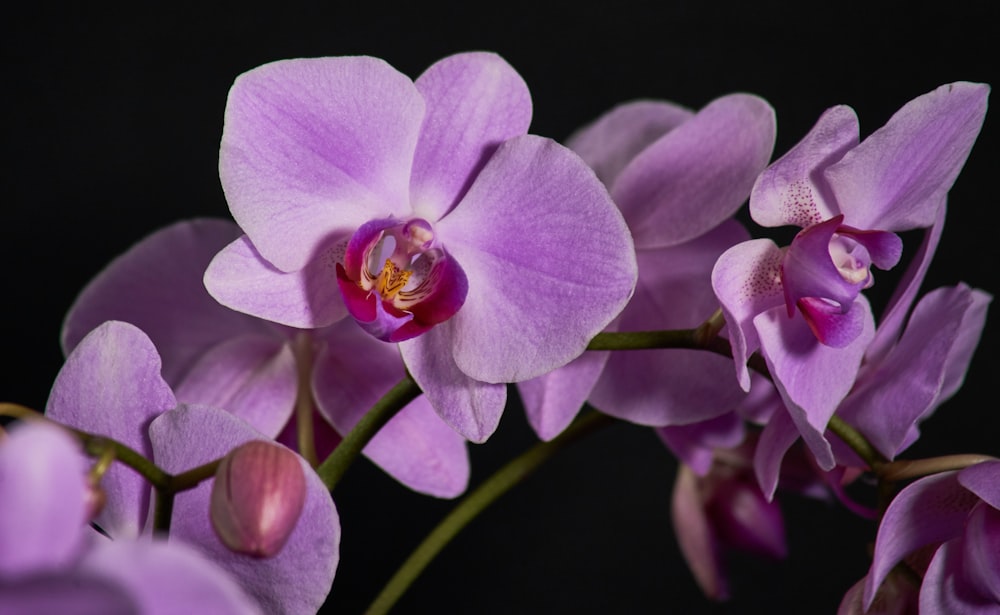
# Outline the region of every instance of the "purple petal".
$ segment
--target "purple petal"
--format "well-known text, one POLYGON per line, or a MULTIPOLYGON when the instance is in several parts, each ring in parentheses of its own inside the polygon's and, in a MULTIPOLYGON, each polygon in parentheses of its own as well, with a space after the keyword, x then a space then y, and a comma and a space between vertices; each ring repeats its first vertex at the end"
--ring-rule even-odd
POLYGON ((1000 511, 984 503, 979 503, 970 513, 962 542, 964 546, 963 553, 963 566, 965 579, 973 590, 996 607, 1000 605, 1000 511))
POLYGON ((864 587, 866 582, 866 578, 862 578, 847 591, 839 607, 836 615, 910 615, 917 612, 917 588, 911 581, 901 579, 896 576, 890 576, 888 580, 882 585, 877 593, 870 609, 866 610, 863 606, 864 587))
POLYGON ((227 340, 205 353, 176 388, 175 395, 182 403, 207 405, 222 408, 238 416, 269 437, 275 437, 285 425, 293 411, 297 393, 297 375, 296 360, 289 345, 276 336, 245 335, 227 340))
POLYGON ((612 185, 623 168, 645 148, 694 116, 692 111, 669 102, 645 100, 637 100, 620 104, 601 116, 597 120, 573 133, 564 143, 573 150, 594 170, 600 180, 608 186, 612 185))
POLYGON ((973 296, 967 286, 938 289, 926 295, 915 308, 906 330, 899 343, 880 364, 868 364, 856 387, 844 401, 839 412, 842 417, 860 429, 881 453, 891 459, 897 455, 917 421, 926 416, 940 403, 940 393, 953 349, 960 351, 967 362, 975 345, 981 329, 974 330, 974 335, 963 335, 966 347, 954 349, 963 330, 967 311, 972 308, 973 296))
MULTIPOLYGON (((58 374, 47 404, 46 415, 52 419, 93 434, 110 437, 148 457, 151 451, 147 433, 149 422, 162 413, 177 406, 176 398, 160 374, 160 359, 151 341, 141 330, 127 323, 112 321, 97 327, 78 344, 58 374)), ((137 536, 146 518, 150 488, 146 480, 129 468, 120 464, 113 464, 100 481, 107 495, 106 505, 94 521, 115 538, 137 536)))
POLYGON ((837 303, 842 312, 846 311, 860 290, 865 287, 868 280, 867 263, 862 264, 863 269, 859 273, 865 276, 853 281, 846 280, 831 257, 830 245, 834 235, 839 230, 841 218, 837 216, 827 221, 812 225, 799 232, 788 247, 782 265, 782 278, 788 312, 788 316, 792 315, 793 306, 804 297, 829 299, 837 303))
POLYGON ((531 120, 532 105, 529 91, 522 78, 504 59, 494 53, 474 52, 451 55, 433 64, 416 80, 415 85, 426 102, 427 112, 421 130, 414 159, 410 187, 410 194, 415 214, 433 222, 439 219, 458 203, 497 146, 506 139, 526 133, 531 120))
POLYGON ((850 304, 850 309, 845 313, 839 307, 824 300, 810 297, 805 297, 796 302, 799 310, 813 334, 823 345, 836 349, 845 348, 853 342, 863 333, 865 325, 865 311, 854 303, 850 304))
POLYGON ((699 111, 694 117, 671 131, 637 155, 620 173, 611 187, 611 193, 634 233, 636 246, 640 248, 666 247, 679 244, 702 234, 733 215, 746 200, 756 178, 770 160, 775 140, 775 120, 773 108, 761 98, 746 94, 734 94, 717 99, 699 111))
POLYGON ((978 135, 985 116, 989 85, 956 81, 907 102, 882 128, 877 130, 823 173, 845 217, 845 223, 857 228, 896 231, 929 226, 934 222, 943 199, 957 177, 978 135))
POLYGON ((868 576, 865 591, 865 607, 870 606, 875 591, 892 568, 905 556, 926 545, 943 542, 960 535, 969 511, 979 499, 959 484, 956 472, 946 472, 922 478, 912 483, 899 492, 890 504, 883 517, 877 534, 872 566, 868 576))
MULTIPOLYGON (((958 333, 949 351, 945 368, 945 376, 936 403, 940 404, 947 400, 961 387, 984 328, 987 314, 987 310, 992 300, 992 295, 977 289, 972 289, 968 291, 970 295, 970 304, 962 317, 958 333)), ((958 288, 967 289, 964 284, 960 284, 958 288)))
POLYGON ((775 559, 784 559, 787 555, 784 521, 778 503, 771 501, 762 493, 757 484, 743 480, 725 479, 718 485, 709 505, 709 513, 725 542, 730 547, 753 554, 775 559))
POLYGON ((789 450, 800 436, 797 426, 788 412, 780 410, 774 414, 761 433, 759 441, 754 454, 754 466, 757 479, 766 498, 770 501, 773 497, 779 481, 782 461, 789 450))
POLYGON ((841 212, 817 172, 837 161, 860 140, 858 120, 853 109, 840 104, 825 111, 811 130, 801 141, 763 172, 757 179, 750 196, 750 213, 754 221, 763 226, 773 227, 793 225, 803 228, 832 218, 841 212))
POLYGON ((456 333, 451 322, 447 322, 418 337, 398 344, 406 367, 440 417, 461 435, 474 443, 484 442, 496 429, 505 406, 507 389, 506 385, 486 383, 472 378, 459 369, 451 353, 456 341, 456 333))
POLYGON ((516 383, 523 402, 528 420, 540 439, 547 441, 560 434, 575 418, 586 401, 602 372, 611 353, 605 352, 585 352, 584 354, 562 367, 541 376, 516 383))
MULTIPOLYGON (((306 475, 307 491, 306 500, 300 520, 281 552, 269 559, 258 559, 232 552, 220 542, 211 526, 208 513, 212 480, 205 481, 195 489, 178 494, 174 504, 170 538, 192 544, 236 578, 246 592, 255 598, 266 613, 316 613, 330 590, 338 560, 340 529, 338 515, 330 496, 316 474, 304 460, 300 460, 306 475)), ((206 407, 183 406, 164 414, 150 425, 155 462, 167 472, 178 473, 221 457, 240 444, 264 437, 236 417, 226 412, 206 407)))
POLYGON ((1000 461, 987 461, 963 469, 958 476, 958 481, 965 487, 994 508, 1000 510, 1000 461))
POLYGON ((202 279, 206 268, 217 252, 241 235, 239 228, 228 220, 198 219, 177 223, 151 234, 114 260, 87 285, 70 308, 63 326, 62 341, 64 352, 69 354, 89 331, 107 320, 120 320, 136 325, 150 337, 162 357, 164 379, 175 386, 201 353, 222 341, 241 334, 268 331, 270 326, 257 319, 246 317, 220 305, 206 292, 202 279))
POLYGON ((818 342, 811 331, 797 318, 789 319, 778 309, 773 309, 755 318, 754 323, 760 336, 762 351, 777 387, 804 440, 816 457, 820 468, 829 471, 835 464, 829 443, 823 435, 829 420, 853 385, 864 351, 874 334, 874 322, 868 302, 860 295, 853 308, 862 311, 863 332, 850 344, 842 348, 833 348, 818 342))
POLYGON ((703 476, 709 472, 714 455, 714 448, 734 448, 744 440, 745 428, 742 418, 736 412, 728 412, 717 417, 688 425, 660 427, 654 431, 680 461, 698 475, 703 476))
POLYGON ((712 525, 708 520, 702 499, 699 493, 697 476, 690 470, 681 464, 674 485, 672 503, 672 518, 676 540, 697 583, 708 598, 715 600, 726 600, 729 596, 728 580, 722 565, 720 547, 712 525))
POLYGON ((571 151, 549 140, 529 135, 508 140, 497 150, 461 203, 436 226, 439 238, 463 269, 468 280, 468 297, 459 312, 447 323, 453 328, 454 359, 461 371, 478 380, 495 383, 525 380, 546 373, 580 355, 591 338, 609 324, 630 298, 636 279, 635 256, 629 231, 615 206, 590 169, 571 151))
POLYGON ((62 428, 42 422, 11 425, 6 438, 0 437, 0 559, 0 578, 4 581, 71 567, 91 530, 86 526, 89 520, 87 473, 87 462, 81 453, 80 443, 62 428))
MULTIPOLYGON (((657 349, 613 353, 589 399, 605 413, 639 424, 657 426, 693 423, 711 418, 734 409, 745 395, 736 382, 728 375, 732 368, 730 359, 705 351, 681 349, 657 349)), ((640 273, 634 296, 617 321, 617 329, 629 331, 693 328, 699 326, 718 306, 709 278, 716 260, 723 251, 747 237, 746 231, 736 221, 729 221, 704 235, 676 247, 638 250, 637 257, 640 273)))
POLYGON ((82 568, 94 574, 114 581, 126 590, 128 597, 135 601, 140 613, 153 615, 167 615, 181 612, 195 614, 223 614, 242 615, 262 612, 227 573, 190 547, 181 543, 141 540, 137 541, 105 541, 89 552, 81 564, 82 568))
POLYGON ((77 615, 132 615, 140 612, 139 607, 125 589, 118 583, 82 570, 75 569, 56 573, 19 580, 11 584, 0 582, 0 611, 6 615, 68 614, 77 615))
MULTIPOLYGON (((410 488, 436 497, 451 498, 461 494, 467 486, 470 469, 465 439, 439 417, 425 398, 419 396, 386 424, 364 449, 365 455, 385 471, 410 488)), ((342 433, 347 434, 378 400, 406 375, 397 346, 374 340, 352 322, 338 323, 323 333, 323 346, 319 352, 313 370, 313 388, 319 411, 342 433)))
POLYGON ((919 600, 919 614, 924 615, 996 615, 998 602, 977 594, 963 575, 962 548, 963 540, 953 540, 944 544, 937 550, 924 575, 921 585, 919 600))
POLYGON ((261 66, 239 76, 229 92, 220 153, 220 177, 232 214, 264 258, 282 271, 291 272, 301 269, 319 253, 331 236, 348 234, 375 215, 409 214, 409 175, 424 112, 424 101, 410 80, 383 61, 369 56, 283 60, 261 66))
POLYGON ((749 358, 761 345, 753 321, 757 315, 776 307, 784 308, 784 297, 781 282, 781 264, 784 252, 770 239, 757 239, 744 242, 732 247, 720 256, 713 269, 711 277, 713 289, 721 305, 727 325, 726 329, 731 343, 736 367, 737 380, 744 391, 750 391, 750 375, 746 363, 749 358))
POLYGON ((336 263, 338 249, 336 245, 324 249, 302 268, 291 273, 282 272, 265 261, 245 234, 221 250, 210 263, 204 275, 204 284, 211 296, 221 304, 237 311, 277 323, 299 328, 317 328, 329 325, 347 315, 336 280, 336 263))

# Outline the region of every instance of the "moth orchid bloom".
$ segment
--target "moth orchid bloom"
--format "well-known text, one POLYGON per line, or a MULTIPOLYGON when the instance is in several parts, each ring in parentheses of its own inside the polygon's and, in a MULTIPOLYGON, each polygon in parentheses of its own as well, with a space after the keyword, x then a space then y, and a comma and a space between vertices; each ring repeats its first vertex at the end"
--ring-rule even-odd
POLYGON ((836 106, 824 113, 809 134, 758 178, 750 197, 750 215, 763 226, 797 225, 804 228, 786 249, 765 238, 733 246, 721 256, 712 273, 712 283, 726 318, 740 386, 750 389, 747 358, 759 348, 793 418, 826 470, 833 466, 833 458, 821 432, 853 383, 863 355, 873 341, 874 325, 871 309, 861 292, 874 281, 869 267, 892 268, 901 257, 902 243, 896 232, 929 227, 928 239, 910 267, 892 305, 903 305, 902 310, 888 310, 884 325, 897 330, 925 272, 940 233, 947 194, 967 158, 984 120, 989 86, 960 82, 940 87, 905 104, 884 126, 859 143, 858 119, 851 107, 836 106))
POLYGON ((958 471, 946 472, 922 478, 905 487, 891 502, 881 522, 876 538, 872 566, 865 580, 862 607, 870 608, 880 587, 893 568, 907 557, 922 549, 934 551, 925 568, 914 571, 923 576, 919 594, 920 613, 945 615, 959 613, 988 615, 1000 611, 1000 461, 987 461, 958 471))
MULTIPOLYGON (((766 101, 748 94, 734 94, 716 99, 697 112, 663 101, 635 101, 618 106, 570 137, 566 143, 594 169, 620 208, 635 240, 639 271, 635 294, 611 329, 633 331, 697 327, 718 308, 710 283, 710 271, 722 251, 748 238, 746 231, 731 217, 745 201, 756 177, 770 160, 775 138, 774 110, 766 101)), ((518 385, 532 425, 542 439, 554 438, 572 419, 587 399, 604 412, 636 423, 656 426, 685 424, 707 419, 733 409, 743 396, 739 388, 724 376, 732 369, 727 359, 702 351, 659 349, 616 353, 590 352, 567 366, 518 385)))
MULTIPOLYGON (((324 458, 374 403, 406 374, 397 349, 369 337, 348 319, 320 329, 294 329, 220 306, 206 291, 202 279, 212 257, 243 234, 235 223, 226 220, 201 219, 179 222, 149 235, 113 261, 84 288, 65 317, 61 342, 67 356, 90 331, 109 319, 130 322, 146 332, 162 358, 162 375, 182 403, 207 405, 224 409, 241 418, 263 434, 296 447, 296 408, 306 404, 312 414, 317 453, 324 458)), ((439 418, 426 398, 420 396, 393 417, 365 447, 363 453, 393 477, 416 491, 439 497, 454 497, 465 491, 470 473, 466 440, 439 418)))
POLYGON ((636 280, 635 255, 629 231, 603 186, 579 156, 550 140, 526 134, 532 111, 529 93, 521 77, 501 58, 491 53, 461 53, 437 61, 414 82, 383 61, 372 57, 340 57, 278 61, 240 75, 230 91, 220 152, 220 177, 232 215, 246 234, 221 251, 206 271, 205 284, 214 298, 234 309, 298 329, 327 327, 349 313, 372 337, 397 344, 407 369, 442 418, 466 438, 481 443, 495 431, 506 400, 506 385, 548 372, 581 355, 590 339, 615 317, 630 297, 636 280))
POLYGON ((91 529, 88 463, 77 440, 60 427, 40 422, 13 426, 8 437, 0 440, 0 613, 45 613, 80 612, 81 607, 92 613, 166 613, 221 614, 242 615, 262 612, 230 575, 192 547, 176 541, 137 539, 110 540, 91 529))
MULTIPOLYGON (((77 345, 58 374, 45 410, 48 418, 90 433, 109 437, 133 449, 170 474, 177 474, 225 456, 239 445, 266 437, 232 414, 212 407, 180 404, 160 373, 161 360, 149 338, 134 325, 113 320, 96 328, 77 345)), ((169 541, 189 544, 232 575, 265 613, 316 614, 330 590, 339 558, 339 518, 328 491, 314 471, 299 457, 306 478, 304 507, 282 550, 271 558, 261 559, 233 552, 216 537, 209 516, 213 480, 175 495, 169 541)), ((137 472, 120 464, 113 464, 101 479, 107 502, 93 521, 115 541, 150 535, 151 487, 137 472)))

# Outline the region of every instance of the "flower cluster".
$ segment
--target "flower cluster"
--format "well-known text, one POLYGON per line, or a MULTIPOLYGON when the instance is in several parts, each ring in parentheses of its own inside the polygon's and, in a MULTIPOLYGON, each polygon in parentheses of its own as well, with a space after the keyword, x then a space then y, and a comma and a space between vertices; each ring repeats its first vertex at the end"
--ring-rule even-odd
POLYGON ((957 81, 915 98, 863 140, 851 107, 829 108, 799 143, 773 161, 777 122, 773 108, 759 96, 735 92, 692 110, 664 101, 625 101, 562 143, 528 133, 533 103, 521 75, 495 53, 475 52, 446 56, 413 80, 371 56, 298 59, 265 64, 238 77, 228 93, 218 171, 233 220, 189 219, 157 231, 111 262, 79 295, 66 316, 61 341, 66 358, 42 415, 11 403, 0 409, 21 419, 0 434, 0 612, 38 612, 86 602, 95 611, 159 612, 166 597, 192 612, 316 613, 334 585, 341 529, 331 490, 358 453, 410 489, 442 499, 461 496, 470 483, 469 443, 485 443, 497 429, 510 390, 518 393, 542 446, 561 447, 608 416, 651 428, 680 462, 673 493, 673 526, 695 581, 711 600, 730 597, 727 555, 734 550, 774 559, 788 554, 777 492, 840 501, 848 512, 880 519, 870 574, 845 594, 842 613, 998 612, 1000 599, 1000 462, 981 455, 911 461, 895 460, 920 436, 919 425, 960 387, 984 326, 991 295, 962 283, 917 295, 942 234, 947 197, 978 135, 987 110, 988 85, 957 81), (864 291, 901 262, 906 272, 878 320, 864 291), (734 216, 749 199, 749 217, 763 227, 801 228, 787 247, 754 235, 734 216), (857 502, 846 487, 856 481, 878 482, 878 502, 857 502), (923 243, 908 255, 899 233, 922 230, 923 243))

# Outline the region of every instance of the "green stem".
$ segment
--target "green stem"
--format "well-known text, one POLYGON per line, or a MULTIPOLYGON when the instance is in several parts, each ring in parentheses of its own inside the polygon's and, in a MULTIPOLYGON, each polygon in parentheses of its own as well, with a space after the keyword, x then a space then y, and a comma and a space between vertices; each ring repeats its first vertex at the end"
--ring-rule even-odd
POLYGON ((875 449, 865 436, 838 416, 834 414, 826 427, 836 435, 866 462, 872 471, 879 473, 881 468, 887 463, 887 459, 875 449))
POLYGON ((440 551, 473 519, 501 496, 523 480, 557 452, 585 435, 614 422, 609 416, 596 412, 591 412, 578 420, 552 441, 539 443, 504 466, 463 499, 432 531, 401 566, 366 611, 366 615, 378 615, 387 613, 440 551))
POLYGON ((998 459, 989 455, 967 454, 959 454, 914 460, 899 460, 884 464, 879 473, 879 479, 886 481, 895 482, 917 478, 947 471, 960 470, 973 465, 987 461, 994 461, 998 459))
POLYGON ((222 457, 173 476, 170 485, 170 492, 177 493, 195 488, 202 482, 211 478, 214 476, 218 467, 222 461, 222 457))
POLYGON ((313 351, 311 347, 311 340, 308 333, 303 331, 298 334, 293 344, 297 375, 297 395, 295 403, 295 411, 298 453, 309 463, 311 467, 316 468, 319 464, 315 443, 313 424, 314 403, 311 382, 313 351))
POLYGON ((170 529, 175 493, 167 489, 156 488, 154 492, 154 500, 153 533, 159 538, 167 538, 170 529))
POLYGON ((369 410, 326 459, 315 470, 328 489, 332 491, 339 482, 357 456, 381 428, 404 407, 421 393, 420 388, 408 374, 387 393, 369 410))

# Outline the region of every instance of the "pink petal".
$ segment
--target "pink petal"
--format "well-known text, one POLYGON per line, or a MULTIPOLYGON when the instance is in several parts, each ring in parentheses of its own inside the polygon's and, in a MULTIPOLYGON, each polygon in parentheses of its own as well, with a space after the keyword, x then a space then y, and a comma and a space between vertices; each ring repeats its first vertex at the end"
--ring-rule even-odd
POLYGON ((959 483, 994 508, 1000 510, 1000 461, 987 461, 963 469, 958 476, 959 483))
MULTIPOLYGON (((148 457, 151 452, 147 431, 148 423, 162 413, 177 406, 176 398, 160 374, 160 358, 148 337, 133 325, 111 320, 95 329, 83 339, 70 355, 57 377, 47 404, 46 415, 51 419, 94 434, 110 437, 148 457)), ((136 536, 145 522, 150 490, 148 483, 132 469, 120 464, 113 464, 103 477, 101 483, 107 495, 107 502, 95 521, 114 538, 136 536)))
POLYGON ((761 433, 759 441, 754 454, 754 466, 757 479, 763 493, 768 500, 772 500, 780 478, 782 461, 790 448, 800 436, 797 426, 788 412, 780 410, 774 414, 761 433))
POLYGON ((971 589, 981 597, 990 602, 996 607, 1000 607, 1000 511, 984 503, 979 503, 970 513, 963 538, 963 566, 964 576, 971 589))
POLYGON ((708 598, 715 600, 726 600, 729 596, 728 579, 722 565, 720 547, 712 525, 707 517, 695 474, 689 469, 681 464, 674 485, 671 510, 675 536, 682 553, 697 583, 708 598))
POLYGON ((221 250, 210 263, 204 275, 204 284, 211 296, 221 304, 237 311, 277 323, 299 328, 317 328, 327 326, 347 315, 336 280, 337 246, 328 247, 314 256, 304 267, 291 273, 282 272, 263 259, 245 234, 221 250))
POLYGON ((840 104, 825 111, 811 130, 803 139, 768 168, 757 178, 750 196, 750 213, 754 221, 763 226, 773 227, 792 225, 804 228, 832 218, 841 212, 818 172, 843 157, 846 152, 857 145, 859 140, 859 125, 854 109, 840 104))
POLYGON ((733 215, 746 200, 757 176, 766 166, 772 154, 775 138, 775 120, 773 108, 761 98, 746 94, 734 94, 717 99, 699 111, 693 118, 674 129, 638 154, 620 173, 611 187, 611 192, 634 234, 636 246, 640 248, 666 247, 679 244, 702 234, 733 215))
POLYGON ((409 176, 424 111, 424 102, 411 80, 380 59, 359 56, 286 60, 262 65, 238 77, 229 93, 220 153, 220 176, 231 213, 263 257, 280 271, 293 272, 305 267, 326 245, 329 237, 347 234, 374 216, 409 213, 409 176))
POLYGON ((700 477, 706 475, 711 468, 715 448, 734 448, 742 442, 746 433, 742 418, 736 412, 730 412, 714 418, 688 425, 670 426, 656 428, 655 432, 680 461, 700 477))
POLYGON ((460 204, 436 226, 438 237, 466 273, 469 287, 465 304, 448 323, 454 330, 454 359, 460 370, 474 379, 493 383, 521 381, 546 373, 580 355, 591 338, 608 325, 628 301, 636 280, 635 256, 627 227, 600 182, 574 153, 551 141, 530 135, 506 141, 488 163, 460 204))
POLYGON ((578 414, 600 376, 611 353, 607 352, 586 352, 566 365, 541 376, 516 383, 530 424, 540 439, 547 441, 552 439, 564 430, 578 414))
POLYGON ((437 221, 459 202, 486 162, 502 141, 526 133, 531 120, 532 106, 529 90, 520 75, 501 57, 493 53, 474 52, 456 54, 440 60, 427 69, 414 83, 426 102, 427 112, 422 126, 413 164, 410 186, 414 214, 430 221, 437 221))
POLYGON ((934 222, 944 197, 957 177, 980 131, 986 111, 989 85, 956 81, 942 86, 907 103, 881 128, 877 130, 835 164, 823 172, 845 218, 845 224, 858 228, 897 231, 929 226, 934 222))
POLYGON ((998 606, 997 601, 976 594, 974 589, 970 587, 963 575, 962 556, 962 540, 952 540, 944 544, 937 550, 924 575, 919 597, 919 614, 924 615, 996 615, 998 606))

